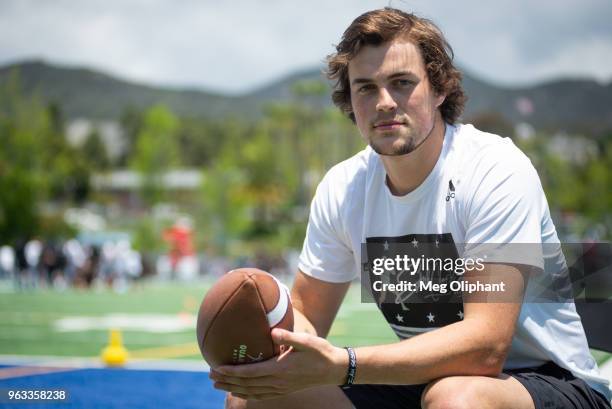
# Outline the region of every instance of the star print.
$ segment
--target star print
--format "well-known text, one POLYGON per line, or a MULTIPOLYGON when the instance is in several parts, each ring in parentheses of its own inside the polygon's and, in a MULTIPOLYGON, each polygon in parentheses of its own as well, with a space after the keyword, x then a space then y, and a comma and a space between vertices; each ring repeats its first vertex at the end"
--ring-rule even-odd
POLYGON ((412 242, 413 246, 414 247, 418 247, 418 242, 415 237, 412 242))
POLYGON ((396 320, 399 322, 403 323, 404 321, 404 317, 402 315, 398 314, 396 316, 396 320))
POLYGON ((463 320, 464 316, 464 315, 463 311, 459 311, 457 315, 458 315, 461 320, 463 320))
POLYGON ((383 245, 384 246, 384 250, 386 251, 389 250, 389 244, 386 240, 383 245))
POLYGON ((431 324, 432 323, 433 323, 435 319, 435 315, 433 315, 430 311, 429 315, 426 316, 431 324))

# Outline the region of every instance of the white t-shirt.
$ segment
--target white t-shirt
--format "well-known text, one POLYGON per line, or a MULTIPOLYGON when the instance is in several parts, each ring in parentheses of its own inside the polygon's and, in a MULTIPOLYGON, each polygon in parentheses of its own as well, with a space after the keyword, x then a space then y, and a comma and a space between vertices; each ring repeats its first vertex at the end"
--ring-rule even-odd
MULTIPOLYGON (((319 185, 312 203, 306 237, 298 266, 303 273, 324 281, 340 283, 350 281, 359 276, 362 263, 362 243, 384 240, 405 242, 440 241, 461 244, 457 252, 461 257, 478 253, 478 243, 544 243, 551 245, 559 242, 538 175, 528 158, 507 138, 479 131, 470 125, 447 125, 441 154, 433 170, 419 187, 405 196, 393 196, 386 183, 386 172, 378 154, 368 147, 353 157, 334 166, 325 176, 319 185)), ((504 369, 539 366, 550 360, 569 370, 610 399, 609 382, 599 374, 597 365, 590 353, 580 318, 572 301, 561 302, 524 302, 504 369)), ((403 339, 461 320, 464 315, 460 304, 440 306, 432 314, 432 305, 411 305, 410 312, 383 303, 381 311, 397 335, 403 339)), ((550 265, 565 264, 562 253, 542 250, 539 252, 504 252, 501 258, 486 261, 531 265, 545 272, 529 280, 525 295, 527 301, 550 265)))

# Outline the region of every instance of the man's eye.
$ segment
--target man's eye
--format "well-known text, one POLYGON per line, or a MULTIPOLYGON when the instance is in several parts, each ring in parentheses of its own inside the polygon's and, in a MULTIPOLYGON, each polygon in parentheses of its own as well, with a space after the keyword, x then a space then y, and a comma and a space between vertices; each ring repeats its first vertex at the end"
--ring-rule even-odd
POLYGON ((367 85, 360 86, 357 90, 357 92, 361 94, 366 93, 374 88, 372 84, 365 84, 367 85))
POLYGON ((406 79, 399 79, 395 81, 395 84, 400 87, 410 87, 414 85, 414 82, 410 80, 406 79))

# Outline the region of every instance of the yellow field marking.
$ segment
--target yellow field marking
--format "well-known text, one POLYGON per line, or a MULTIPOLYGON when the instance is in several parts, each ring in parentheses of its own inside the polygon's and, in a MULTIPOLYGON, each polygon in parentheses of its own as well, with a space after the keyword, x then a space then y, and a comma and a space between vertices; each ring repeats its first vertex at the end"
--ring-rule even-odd
POLYGON ((162 359, 175 358, 194 355, 199 355, 200 351, 196 342, 191 342, 189 343, 142 349, 133 351, 129 351, 130 358, 143 359, 162 359))

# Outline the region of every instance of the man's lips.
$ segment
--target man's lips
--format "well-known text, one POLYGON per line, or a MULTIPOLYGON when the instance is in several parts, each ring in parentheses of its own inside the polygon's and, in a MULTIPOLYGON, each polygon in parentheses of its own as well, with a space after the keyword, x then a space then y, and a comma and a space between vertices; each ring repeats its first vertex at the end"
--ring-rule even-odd
POLYGON ((387 129, 391 129, 404 125, 404 122, 396 121, 383 121, 374 124, 374 128, 383 130, 387 129))

